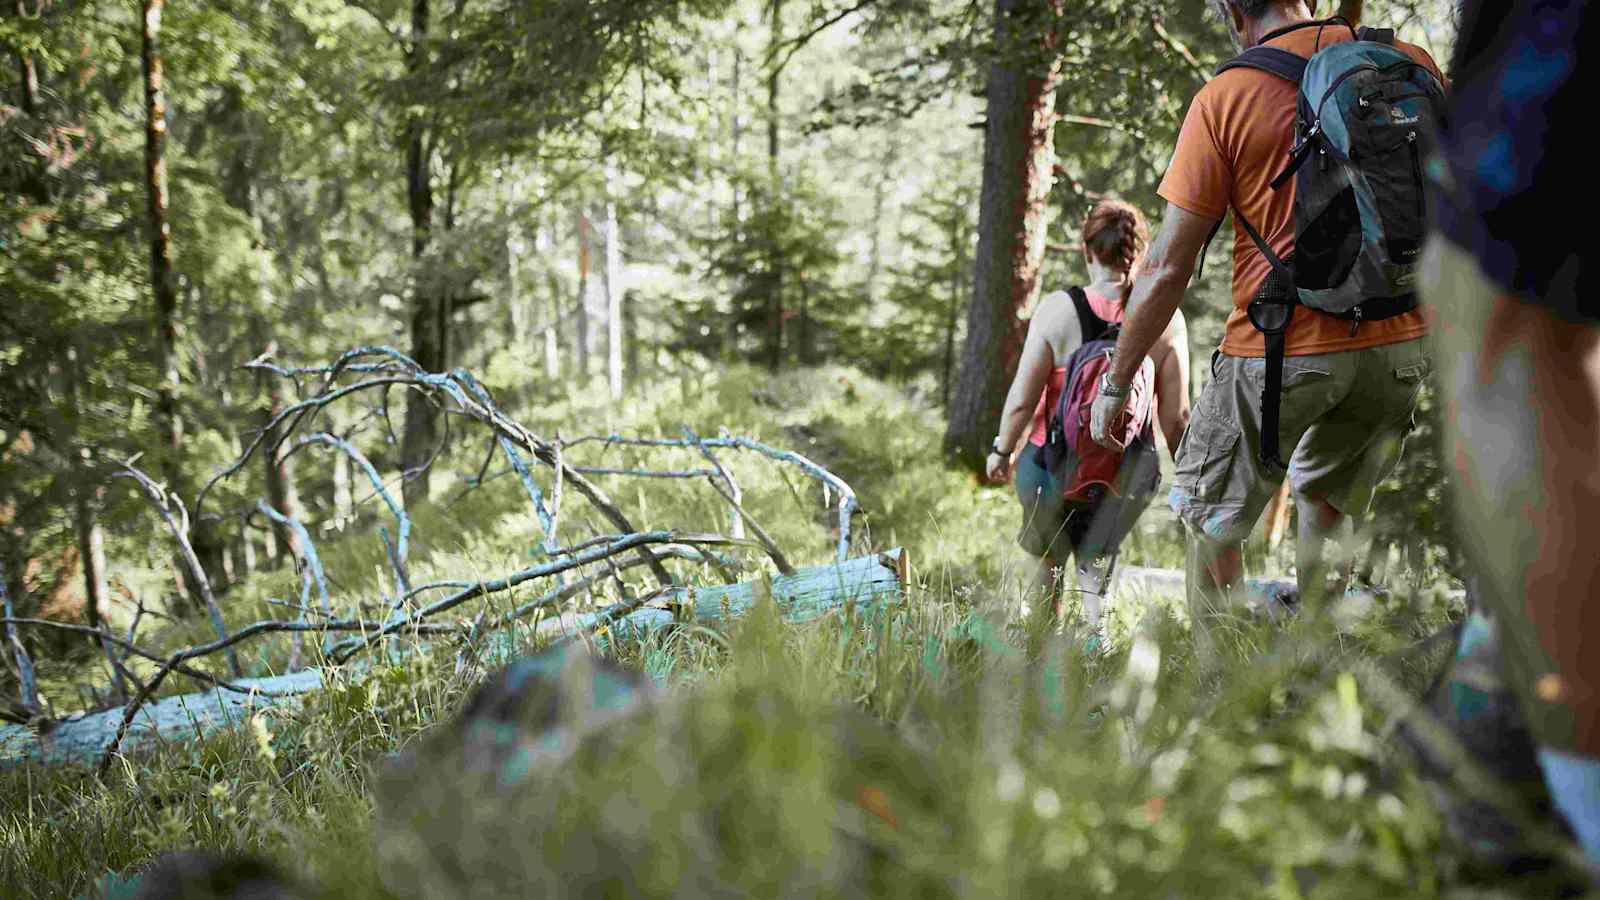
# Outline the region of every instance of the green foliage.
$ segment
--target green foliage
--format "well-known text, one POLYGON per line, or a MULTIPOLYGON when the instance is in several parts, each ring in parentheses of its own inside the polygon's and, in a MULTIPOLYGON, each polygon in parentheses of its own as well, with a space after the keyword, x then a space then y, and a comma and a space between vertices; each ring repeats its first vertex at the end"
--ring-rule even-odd
POLYGON ((810 366, 824 359, 848 360, 855 345, 851 319, 860 298, 849 296, 839 283, 841 258, 834 237, 845 225, 829 208, 831 201, 810 178, 774 184, 772 176, 749 174, 734 182, 749 204, 736 214, 731 212, 711 241, 708 280, 724 288, 703 304, 686 305, 677 324, 676 350, 692 349, 720 359, 762 358, 774 369, 788 361, 810 366))
MULTIPOLYGON (((984 72, 1009 46, 992 33, 992 4, 957 0, 795 3, 695 0, 434 3, 428 36, 410 56, 410 3, 295 0, 281 3, 168 4, 164 35, 173 239, 181 299, 180 365, 185 499, 252 440, 270 408, 297 396, 238 366, 270 349, 282 364, 316 364, 357 343, 409 346, 412 296, 451 296, 449 364, 472 367, 518 419, 542 434, 733 432, 799 450, 841 474, 860 494, 855 551, 907 547, 918 579, 910 606, 886 616, 845 615, 793 630, 758 619, 731 636, 693 628, 617 650, 619 660, 691 695, 625 729, 615 754, 592 753, 487 812, 513 818, 503 837, 524 837, 528 815, 548 838, 630 861, 611 886, 668 894, 686 879, 735 893, 780 893, 802 882, 817 893, 1083 893, 1252 896, 1437 896, 1454 886, 1457 858, 1409 772, 1375 737, 1397 709, 1376 666, 1446 618, 1441 607, 1403 596, 1343 642, 1308 624, 1280 631, 1245 622, 1226 632, 1224 678, 1198 681, 1169 598, 1140 598, 1112 610, 1119 654, 1092 661, 1020 620, 1014 497, 946 468, 936 454, 941 401, 970 293, 984 72), (577 214, 610 201, 619 210, 630 365, 620 403, 574 366, 580 269, 593 286, 604 268, 598 240, 580 238, 577 214), (426 127, 435 207, 429 245, 415 253, 404 180, 408 121, 426 127), (658 826, 645 835, 617 811, 620 797, 639 798, 658 826), (541 376, 546 333, 560 356, 553 379, 541 376), (665 757, 647 751, 682 735, 688 749, 665 757)), ((0 521, 0 553, 24 613, 73 594, 79 509, 105 526, 118 630, 139 601, 161 615, 179 609, 164 526, 107 466, 137 453, 159 470, 144 173, 144 104, 135 6, 52 2, 37 17, 0 15, 0 521), (42 87, 32 116, 20 110, 19 53, 36 62, 42 87)), ((341 897, 388 896, 375 844, 373 769, 452 715, 495 652, 415 643, 403 664, 388 656, 333 673, 330 689, 238 731, 141 753, 103 782, 71 769, 0 772, 0 884, 58 897, 186 844, 267 854, 341 897)), ((1121 0, 1075 10, 1064 26, 1052 242, 1075 249, 1077 224, 1095 195, 1114 192, 1157 214, 1156 187, 1189 96, 1228 48, 1200 8, 1121 0)), ((455 430, 435 465, 434 497, 414 510, 413 580, 498 575, 529 563, 539 539, 525 496, 497 460, 480 486, 486 434, 455 430)), ((375 527, 394 524, 361 478, 342 488, 328 454, 298 452, 295 485, 343 614, 381 612, 393 587, 375 527)), ((303 582, 248 509, 269 491, 259 458, 212 492, 201 523, 218 538, 208 561, 230 624, 287 616, 303 582)), ((757 457, 722 453, 751 513, 799 565, 831 559, 837 527, 815 484, 757 457)), ((1377 574, 1425 596, 1444 557, 1437 456, 1410 452, 1375 520, 1379 545, 1412 546, 1377 574)), ((595 476, 640 524, 723 530, 727 505, 701 484, 645 484, 595 476)), ((413 395, 328 411, 312 427, 352 435, 398 492, 396 426, 413 395)), ((64 647, 27 632, 56 709, 84 704, 76 685, 106 678, 81 640, 64 647)), ((1229 307, 1225 246, 1185 306, 1198 375, 1229 307)), ((1182 531, 1158 500, 1125 551, 1124 563, 1178 565, 1182 531)), ((700 467, 698 453, 586 445, 568 452, 586 465, 700 467)), ((140 642, 167 652, 209 638, 208 622, 148 616, 140 642)), ((1432 3, 1375 6, 1371 16, 1426 32, 1449 18, 1432 3)), ((278 637, 245 647, 248 675, 282 671, 295 648, 278 637)), ((571 884, 584 857, 527 853, 540 878, 571 884)), ((536 582, 461 610, 500 613, 548 588, 536 582)), ((1049 260, 1047 287, 1083 280, 1072 249, 1049 260)), ((633 569, 581 599, 598 606, 643 583, 633 569)), ((562 522, 569 540, 611 529, 581 510, 562 522)), ((1390 666, 1414 693, 1428 667, 1390 666)), ((723 580, 710 566, 681 566, 690 583, 723 580)), ((301 661, 320 661, 320 641, 306 639, 301 661)), ((741 550, 747 574, 766 563, 741 550)), ((1425 418, 1412 447, 1430 446, 1425 418)))

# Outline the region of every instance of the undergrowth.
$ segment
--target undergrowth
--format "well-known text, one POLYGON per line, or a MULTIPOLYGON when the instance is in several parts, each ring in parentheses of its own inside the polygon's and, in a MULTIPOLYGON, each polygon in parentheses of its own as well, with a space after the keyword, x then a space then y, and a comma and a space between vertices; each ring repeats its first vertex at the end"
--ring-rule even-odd
MULTIPOLYGON (((444 642, 408 641, 406 654, 374 654, 366 666, 329 670, 329 688, 209 738, 159 746, 120 758, 103 780, 80 768, 26 766, 0 772, 0 884, 17 897, 75 896, 107 872, 130 872, 161 852, 194 846, 262 855, 335 897, 421 896, 425 885, 456 884, 456 896, 551 893, 620 895, 1434 897, 1465 891, 1464 856, 1444 838, 1429 795, 1384 735, 1436 672, 1441 646, 1421 643, 1457 614, 1438 594, 1390 597, 1351 632, 1312 612, 1281 624, 1241 619, 1219 632, 1220 662, 1204 670, 1193 660, 1181 606, 1163 598, 1120 597, 1108 654, 1085 657, 1081 638, 1020 614, 1015 501, 1007 490, 983 490, 939 459, 937 416, 909 405, 891 389, 844 370, 812 370, 770 379, 745 372, 666 384, 618 409, 580 400, 542 403, 522 420, 540 433, 716 434, 721 429, 806 453, 847 479, 862 499, 857 550, 907 547, 916 583, 903 605, 880 611, 849 609, 803 625, 781 625, 769 604, 723 632, 696 625, 611 646, 611 656, 663 687, 654 711, 613 726, 611 740, 460 814, 472 827, 419 835, 385 830, 379 781, 394 753, 443 728, 486 673, 484 662, 444 642), (468 879, 417 854, 383 857, 382 848, 420 844, 479 860, 468 879)), ((415 579, 499 574, 529 563, 538 535, 514 477, 497 477, 478 490, 446 478, 416 522, 415 579)), ((837 538, 815 484, 755 457, 720 453, 743 487, 745 507, 801 565, 828 561, 837 538)), ((322 547, 340 604, 379 603, 387 579, 374 506, 322 547)), ((611 481, 605 487, 640 525, 720 530, 729 510, 711 490, 611 481)), ((1172 566, 1181 560, 1180 531, 1155 508, 1122 558, 1127 563, 1172 566)), ((238 589, 227 602, 230 621, 285 613, 266 598, 299 597, 298 581, 285 571, 238 589)), ((254 675, 282 669, 288 648, 276 638, 245 658, 254 675)), ((583 464, 634 466, 645 452, 590 444, 583 464)), ((610 529, 569 497, 564 539, 610 529)), ((533 587, 465 607, 507 609, 543 589, 533 587)), ((423 771, 416 789, 451 792, 451 771, 423 771)), ((186 624, 160 636, 171 647, 204 636, 204 626, 186 624)), ((694 465, 692 451, 650 452, 656 465, 694 465)), ((470 475, 482 457, 461 450, 447 464, 470 475)), ((1538 890, 1508 876, 1472 889, 1538 890)), ((520 650, 540 649, 524 632, 520 650)))

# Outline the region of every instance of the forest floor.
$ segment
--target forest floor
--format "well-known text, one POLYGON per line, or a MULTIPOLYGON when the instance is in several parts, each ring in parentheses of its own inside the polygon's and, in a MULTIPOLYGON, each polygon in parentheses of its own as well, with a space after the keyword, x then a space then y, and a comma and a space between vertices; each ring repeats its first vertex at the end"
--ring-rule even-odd
MULTIPOLYGON (((1388 735, 1436 674, 1442 645, 1427 640, 1461 614, 1443 582, 1391 593, 1358 620, 1311 614, 1276 623, 1245 617, 1220 633, 1218 667, 1197 666, 1180 602, 1154 591, 1112 607, 1110 652, 1085 656, 1081 634, 1060 634, 1020 611, 1014 498, 941 464, 937 412, 846 370, 817 370, 771 379, 743 371, 678 383, 615 411, 585 400, 538 404, 525 422, 550 434, 589 421, 617 433, 675 434, 683 423, 709 435, 721 427, 809 454, 852 483, 862 502, 860 546, 910 550, 916 581, 908 602, 875 618, 838 615, 788 627, 761 613, 724 632, 695 627, 615 647, 617 662, 650 675, 692 728, 624 723, 607 752, 578 757, 431 833, 397 833, 392 755, 445 727, 486 673, 482 665, 439 648, 373 660, 365 675, 330 668, 322 691, 199 740, 159 744, 121 758, 103 779, 81 768, 26 765, 0 772, 0 882, 16 897, 72 897, 107 872, 128 872, 165 850, 200 847, 262 855, 335 897, 425 896, 424 886, 455 877, 459 896, 502 896, 511 877, 541 893, 644 895, 1043 895, 1287 897, 1427 897, 1541 890, 1533 875, 1483 871, 1444 835, 1435 798, 1388 735), (857 715, 882 733, 858 735, 857 715)), ((527 556, 531 518, 510 492, 473 492, 418 515, 419 554, 435 572, 497 572, 527 556)), ((802 563, 826 561, 835 538, 803 490, 755 462, 737 462, 746 510, 802 563)), ((704 527, 726 518, 719 499, 625 490, 616 493, 649 526, 704 527)), ((349 529, 322 549, 330 569, 348 573, 342 591, 375 591, 383 561, 369 530, 349 529)), ((1173 569, 1181 563, 1181 532, 1159 502, 1125 550, 1125 562, 1173 569)), ((251 676, 279 672, 287 648, 267 642, 244 661, 251 676)), ((228 599, 240 622, 286 584, 266 584, 228 599)), ((448 770, 415 771, 402 791, 451 782, 448 770)), ((198 625, 161 636, 173 648, 201 634, 198 625)), ((1272 575, 1276 560, 1256 551, 1252 562, 1272 575)), ((530 631, 517 638, 531 652, 544 642, 530 631)))

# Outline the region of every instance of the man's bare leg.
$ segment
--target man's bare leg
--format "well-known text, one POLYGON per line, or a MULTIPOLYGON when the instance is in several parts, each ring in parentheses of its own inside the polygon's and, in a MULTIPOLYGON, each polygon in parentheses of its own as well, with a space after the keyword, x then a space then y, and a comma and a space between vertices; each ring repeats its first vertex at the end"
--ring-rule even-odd
POLYGON ((1306 496, 1295 492, 1297 522, 1296 571, 1300 599, 1304 609, 1320 609, 1323 601, 1330 592, 1327 584, 1328 566, 1326 543, 1344 521, 1344 515, 1325 499, 1306 496))
POLYGON ((1241 544, 1217 542, 1191 526, 1186 544, 1186 584, 1191 625, 1197 659, 1202 667, 1209 668, 1216 663, 1215 645, 1211 630, 1215 620, 1227 612, 1231 604, 1231 596, 1243 578, 1243 557, 1241 544))

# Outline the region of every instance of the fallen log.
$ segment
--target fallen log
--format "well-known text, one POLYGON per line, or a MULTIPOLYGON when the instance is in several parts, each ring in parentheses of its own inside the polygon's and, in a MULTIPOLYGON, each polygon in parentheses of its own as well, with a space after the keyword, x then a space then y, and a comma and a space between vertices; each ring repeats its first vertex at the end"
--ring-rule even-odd
POLYGON ((878 554, 852 559, 839 564, 798 568, 791 574, 718 586, 671 588, 658 593, 654 599, 623 615, 607 616, 606 611, 564 615, 539 624, 537 633, 570 637, 591 633, 601 636, 640 636, 680 622, 716 623, 743 616, 769 593, 785 620, 792 623, 804 622, 850 604, 892 603, 904 597, 910 582, 910 561, 906 550, 898 548, 878 554))
MULTIPOLYGON (((665 588, 651 595, 648 601, 620 614, 610 611, 564 614, 539 623, 534 630, 538 636, 560 640, 593 635, 601 645, 622 635, 644 635, 681 622, 716 623, 743 616, 769 592, 786 621, 803 622, 851 604, 894 603, 905 597, 910 574, 907 552, 897 549, 836 564, 801 568, 790 574, 718 586, 665 588)), ((235 680, 232 686, 260 692, 244 693, 219 688, 147 702, 135 711, 118 752, 163 741, 188 740, 248 719, 253 712, 325 686, 323 670, 312 668, 284 676, 235 680)), ((31 760, 49 763, 92 762, 113 747, 126 706, 61 721, 43 739, 29 727, 0 725, 0 766, 31 760)))

